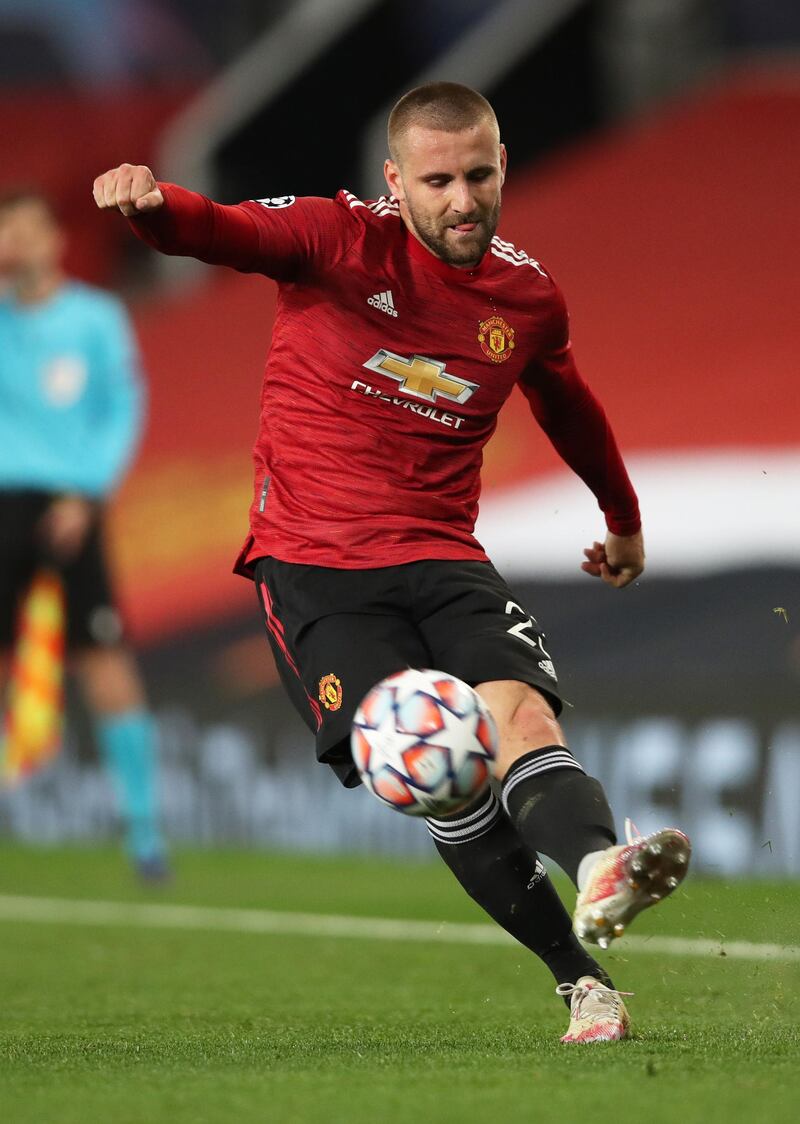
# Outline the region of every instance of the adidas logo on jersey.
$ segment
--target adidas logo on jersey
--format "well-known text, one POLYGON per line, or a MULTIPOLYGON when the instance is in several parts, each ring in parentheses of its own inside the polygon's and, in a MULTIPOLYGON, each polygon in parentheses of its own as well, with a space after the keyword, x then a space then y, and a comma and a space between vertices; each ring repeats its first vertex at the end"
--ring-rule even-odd
POLYGON ((390 290, 372 295, 366 302, 371 306, 391 316, 396 318, 398 314, 394 306, 392 294, 390 290))

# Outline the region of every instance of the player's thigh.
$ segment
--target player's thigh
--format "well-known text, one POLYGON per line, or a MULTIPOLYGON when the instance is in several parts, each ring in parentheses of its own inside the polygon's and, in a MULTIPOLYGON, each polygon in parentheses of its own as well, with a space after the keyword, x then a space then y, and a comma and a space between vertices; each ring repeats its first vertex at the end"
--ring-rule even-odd
POLYGON ((418 605, 423 615, 416 621, 437 667, 459 677, 474 686, 495 681, 509 681, 530 685, 543 695, 557 717, 563 706, 556 672, 545 635, 527 606, 523 604, 489 562, 423 562, 415 579, 418 605))
POLYGON ((408 667, 428 666, 431 656, 415 626, 396 601, 396 612, 390 612, 393 598, 386 593, 393 576, 374 577, 375 572, 331 572, 317 567, 293 567, 264 558, 256 566, 256 582, 269 640, 281 679, 293 704, 316 738, 316 758, 332 767, 341 781, 348 786, 359 783, 350 755, 350 732, 353 716, 363 697, 379 679, 408 667), (348 611, 332 612, 330 608, 342 606, 348 611))

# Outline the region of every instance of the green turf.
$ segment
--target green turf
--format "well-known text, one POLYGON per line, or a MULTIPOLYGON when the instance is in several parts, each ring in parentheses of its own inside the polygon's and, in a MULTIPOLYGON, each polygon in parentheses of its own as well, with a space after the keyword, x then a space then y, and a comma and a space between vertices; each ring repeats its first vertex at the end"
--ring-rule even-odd
MULTIPOLYGON (((68 925, 0 921, 0 1119, 15 1124, 44 1121, 179 1124, 186 1122, 442 1122, 522 1121, 650 1124, 796 1120, 800 1103, 799 964, 746 962, 723 956, 665 957, 620 950, 604 957, 620 986, 634 991, 635 1037, 627 1043, 581 1048, 560 1046, 566 1011, 553 994, 549 975, 523 949, 508 948, 68 925)), ((0 893, 138 900, 477 922, 483 917, 437 865, 217 852, 182 854, 175 883, 157 895, 133 885, 115 852, 0 847, 0 893)), ((791 884, 695 882, 637 922, 637 932, 798 944, 798 886, 791 884)))

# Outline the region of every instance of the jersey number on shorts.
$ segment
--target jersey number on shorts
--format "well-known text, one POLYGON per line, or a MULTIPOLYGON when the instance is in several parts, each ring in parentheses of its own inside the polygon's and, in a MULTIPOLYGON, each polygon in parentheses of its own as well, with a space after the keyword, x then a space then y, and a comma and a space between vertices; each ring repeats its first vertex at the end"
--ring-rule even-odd
POLYGON ((510 600, 505 605, 505 613, 510 614, 516 610, 524 619, 507 630, 510 635, 517 637, 541 653, 550 660, 550 653, 544 648, 541 635, 534 631, 532 635, 527 635, 526 630, 536 630, 536 624, 534 619, 526 615, 524 610, 516 603, 510 600))

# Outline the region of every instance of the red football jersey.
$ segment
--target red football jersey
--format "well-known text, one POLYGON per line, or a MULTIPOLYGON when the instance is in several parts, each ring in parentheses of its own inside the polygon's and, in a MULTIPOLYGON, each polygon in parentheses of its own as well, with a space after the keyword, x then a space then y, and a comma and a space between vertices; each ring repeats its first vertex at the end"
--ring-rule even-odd
POLYGON ((262 391, 260 425, 254 451, 255 483, 249 535, 236 568, 244 571, 259 557, 339 568, 371 568, 427 559, 487 559, 473 533, 478 507, 482 450, 494 431, 499 410, 518 382, 528 398, 534 415, 564 459, 594 491, 611 530, 626 535, 639 529, 638 505, 605 414, 573 364, 564 299, 547 271, 523 251, 496 236, 476 269, 456 269, 436 258, 404 227, 394 198, 365 203, 343 190, 334 200, 285 196, 226 207, 172 185, 163 185, 165 207, 132 223, 140 237, 159 249, 266 275, 278 281, 279 300, 262 391))

